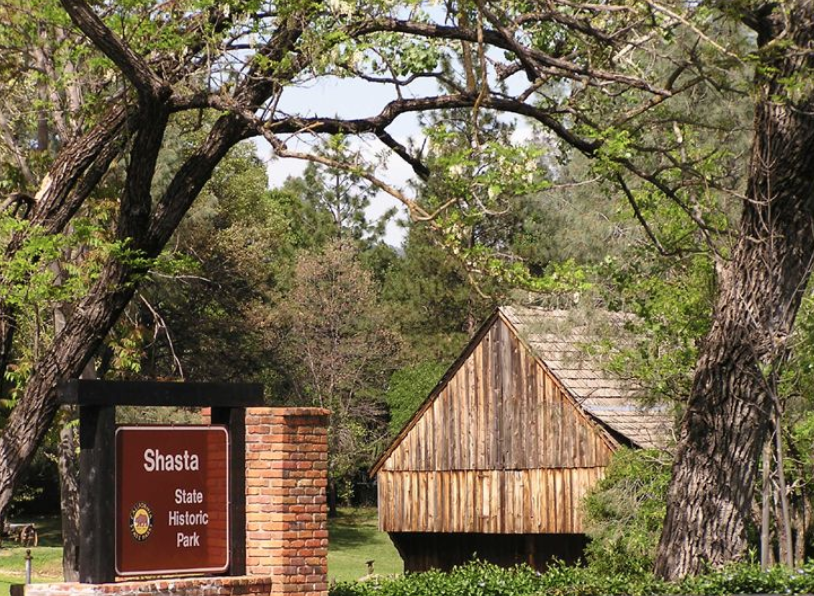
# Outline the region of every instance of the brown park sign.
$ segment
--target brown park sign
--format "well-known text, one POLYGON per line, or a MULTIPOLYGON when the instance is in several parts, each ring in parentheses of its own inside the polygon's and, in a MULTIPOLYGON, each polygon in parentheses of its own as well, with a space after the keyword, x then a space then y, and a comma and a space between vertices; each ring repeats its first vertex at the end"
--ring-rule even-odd
POLYGON ((222 573, 229 568, 229 495, 228 432, 224 426, 121 426, 116 429, 115 441, 116 457, 116 535, 115 569, 118 576, 187 573, 222 573))

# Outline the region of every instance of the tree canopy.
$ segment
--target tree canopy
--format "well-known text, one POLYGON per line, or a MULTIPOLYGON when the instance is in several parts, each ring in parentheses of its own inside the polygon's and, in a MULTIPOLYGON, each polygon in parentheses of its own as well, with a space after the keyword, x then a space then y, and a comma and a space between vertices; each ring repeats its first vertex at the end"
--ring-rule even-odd
POLYGON ((814 243, 814 134, 811 80, 814 7, 805 0, 717 2, 636 0, 593 3, 565 0, 454 3, 317 1, 310 0, 88 4, 85 0, 10 1, 2 6, 0 124, 3 208, 16 223, 5 230, 0 302, 0 365, 5 373, 20 361, 21 332, 44 299, 66 304, 64 326, 50 337, 40 335, 0 441, 0 510, 8 503, 17 480, 54 418, 57 381, 79 375, 111 330, 224 157, 245 138, 264 137, 277 158, 302 158, 367 183, 400 199, 414 221, 425 221, 466 268, 538 291, 552 288, 552 277, 533 275, 541 256, 527 252, 519 258, 508 247, 533 246, 534 226, 514 225, 515 234, 494 234, 489 225, 521 197, 561 183, 555 163, 576 152, 588 159, 590 171, 625 202, 654 247, 664 256, 708 253, 714 266, 711 329, 699 349, 671 482, 657 568, 663 576, 678 576, 743 556, 759 453, 770 427, 775 370, 788 352, 788 340, 810 274, 814 243), (287 103, 290 89, 328 78, 352 78, 391 94, 376 113, 351 119, 287 103), (357 155, 344 151, 305 151, 296 141, 327 135, 365 137, 406 162, 425 186, 421 197, 393 186, 357 155), (539 129, 545 144, 506 143, 484 126, 498 112, 526 120, 539 129), (430 112, 466 118, 462 128, 453 117, 430 120, 424 147, 400 141, 389 131, 398 118, 430 112), (44 287, 57 251, 75 250, 59 281, 64 295, 47 297, 23 289, 44 287), (173 160, 169 132, 176 126, 196 126, 200 134, 173 160), (69 231, 75 247, 60 244, 69 231))

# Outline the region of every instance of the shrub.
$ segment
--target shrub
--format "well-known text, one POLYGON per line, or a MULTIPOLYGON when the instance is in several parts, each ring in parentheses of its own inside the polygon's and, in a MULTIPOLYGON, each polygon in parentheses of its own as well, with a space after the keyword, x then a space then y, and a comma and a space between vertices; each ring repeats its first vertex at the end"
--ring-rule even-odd
POLYGON ((623 595, 636 596, 683 595, 714 596, 732 594, 814 594, 814 562, 809 562, 802 569, 792 570, 776 567, 764 573, 755 564, 738 564, 700 576, 690 577, 679 582, 669 583, 659 580, 650 573, 600 573, 589 567, 554 565, 542 575, 525 566, 505 569, 483 562, 473 562, 446 573, 435 571, 354 583, 342 583, 331 587, 330 596, 592 596, 623 595))
POLYGON ((433 570, 425 573, 409 574, 392 578, 379 578, 375 580, 364 582, 338 584, 331 589, 329 596, 531 596, 539 592, 539 575, 528 567, 519 567, 511 569, 504 569, 488 563, 480 562, 473 562, 456 568, 448 573, 433 570))
POLYGON ((390 411, 389 432, 391 436, 397 435, 419 407, 444 374, 447 368, 445 364, 429 361, 399 369, 391 376, 385 398, 390 411))
POLYGON ((666 510, 666 492, 669 484, 671 460, 664 454, 654 450, 636 450, 623 448, 614 453, 604 478, 589 492, 583 504, 586 518, 586 532, 591 540, 585 552, 589 566, 602 575, 645 573, 653 568, 653 558, 660 535, 666 510))

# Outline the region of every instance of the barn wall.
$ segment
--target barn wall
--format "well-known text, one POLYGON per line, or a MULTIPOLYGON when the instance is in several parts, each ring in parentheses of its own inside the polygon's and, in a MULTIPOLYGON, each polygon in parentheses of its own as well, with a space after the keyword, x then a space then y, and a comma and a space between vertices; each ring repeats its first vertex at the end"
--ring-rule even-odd
POLYGON ((474 534, 391 533, 390 537, 403 559, 405 572, 417 572, 426 571, 433 568, 448 571, 454 566, 465 563, 475 557, 502 566, 512 566, 525 563, 540 571, 545 571, 546 567, 556 558, 567 563, 576 563, 581 558, 588 539, 583 535, 565 534, 509 535, 474 534))
POLYGON ((601 478, 612 454, 608 441, 562 391, 557 383, 531 355, 504 321, 497 317, 457 370, 383 463, 377 474, 380 529, 390 532, 422 533, 427 532, 505 534, 577 534, 583 532, 581 501, 586 492, 601 478))
POLYGON ((386 471, 517 470, 541 468, 604 467, 609 462, 610 448, 596 429, 568 399, 554 381, 527 351, 503 321, 498 318, 460 368, 384 463, 382 469, 386 471))
POLYGON ((584 529, 580 503, 586 493, 604 474, 604 468, 585 468, 537 469, 508 471, 481 471, 397 472, 383 471, 378 474, 379 525, 382 530, 389 532, 447 532, 499 534, 582 533, 584 529))

